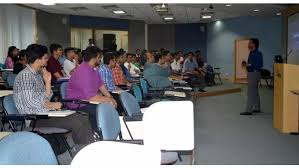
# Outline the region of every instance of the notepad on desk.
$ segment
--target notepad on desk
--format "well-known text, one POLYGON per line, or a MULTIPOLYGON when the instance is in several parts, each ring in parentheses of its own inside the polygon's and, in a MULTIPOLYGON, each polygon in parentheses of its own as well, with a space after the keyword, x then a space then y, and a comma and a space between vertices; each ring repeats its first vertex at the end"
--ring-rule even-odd
POLYGON ((128 90, 115 90, 111 92, 115 94, 120 94, 124 92, 128 92, 130 90, 126 89, 128 90))
POLYGON ((46 113, 40 114, 43 115, 48 115, 48 117, 66 117, 71 115, 77 112, 70 110, 62 110, 60 111, 49 111, 46 113))
POLYGON ((182 92, 172 91, 165 91, 164 95, 174 96, 177 97, 181 97, 185 98, 186 97, 186 93, 182 92))
POLYGON ((192 90, 192 88, 191 87, 187 87, 177 86, 173 88, 175 89, 179 89, 188 90, 192 90))

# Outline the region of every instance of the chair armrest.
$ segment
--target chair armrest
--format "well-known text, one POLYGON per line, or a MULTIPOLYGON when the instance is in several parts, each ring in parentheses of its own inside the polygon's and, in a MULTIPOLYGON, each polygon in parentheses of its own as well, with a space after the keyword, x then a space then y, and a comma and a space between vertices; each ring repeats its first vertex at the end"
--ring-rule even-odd
POLYGON ((36 120, 40 118, 48 118, 48 116, 46 115, 33 115, 29 114, 31 115, 15 114, 10 114, 12 115, 1 116, 0 118, 4 121, 17 121, 32 120, 36 120))
POLYGON ((130 116, 124 116, 123 118, 124 122, 137 121, 142 121, 143 117, 142 112, 141 114, 130 116))

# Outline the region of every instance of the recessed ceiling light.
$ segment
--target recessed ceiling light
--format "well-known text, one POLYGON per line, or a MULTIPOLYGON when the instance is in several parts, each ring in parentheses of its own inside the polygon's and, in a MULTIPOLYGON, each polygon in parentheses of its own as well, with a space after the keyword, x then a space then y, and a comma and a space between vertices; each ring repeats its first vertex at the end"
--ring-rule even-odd
POLYGON ((224 6, 228 7, 233 6, 231 4, 227 4, 224 6))
POLYGON ((204 15, 203 14, 202 19, 211 19, 213 17, 210 15, 204 15))
POLYGON ((255 12, 259 12, 261 10, 257 9, 252 10, 255 12))
POLYGON ((48 6, 57 5, 55 3, 45 2, 40 4, 48 6))
POLYGON ((175 18, 171 17, 164 17, 164 20, 173 20, 175 18))
POLYGON ((124 14, 126 12, 121 10, 117 10, 112 12, 115 14, 124 14))
POLYGON ((283 13, 279 12, 275 14, 277 15, 278 16, 279 16, 283 13))

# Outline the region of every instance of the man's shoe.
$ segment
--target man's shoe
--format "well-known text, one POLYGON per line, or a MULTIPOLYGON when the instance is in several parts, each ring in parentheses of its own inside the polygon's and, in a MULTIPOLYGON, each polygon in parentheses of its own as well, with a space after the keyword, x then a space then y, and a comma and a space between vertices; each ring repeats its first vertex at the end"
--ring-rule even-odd
POLYGON ((252 113, 250 112, 244 112, 240 113, 240 115, 252 115, 252 113))
POLYGON ((253 110, 254 113, 262 113, 262 111, 260 110, 253 110))

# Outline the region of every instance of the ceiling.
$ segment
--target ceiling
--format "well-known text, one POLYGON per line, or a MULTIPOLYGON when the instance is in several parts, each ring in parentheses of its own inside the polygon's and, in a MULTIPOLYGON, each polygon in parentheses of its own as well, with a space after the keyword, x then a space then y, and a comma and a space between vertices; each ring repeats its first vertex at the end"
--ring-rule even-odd
MULTIPOLYGON (((233 4, 227 8, 226 4, 213 4, 213 9, 209 9, 210 4, 165 4, 169 9, 170 12, 175 19, 175 23, 190 23, 207 22, 237 17, 242 16, 275 16, 279 12, 286 8, 289 5, 261 4, 233 4), (208 12, 214 12, 214 17, 210 20, 205 20, 201 19, 201 15, 204 8, 208 9, 208 12), (252 11, 256 9, 260 10, 258 12, 252 11)), ((156 13, 153 9, 153 4, 59 4, 53 5, 31 4, 25 4, 23 5, 42 10, 50 13, 54 13, 75 15, 92 16, 101 17, 116 18, 134 20, 142 20, 150 24, 162 23, 166 23, 159 14, 156 13), (111 8, 108 7, 111 5, 118 9, 127 12, 123 15, 117 15, 113 13, 111 8)))

